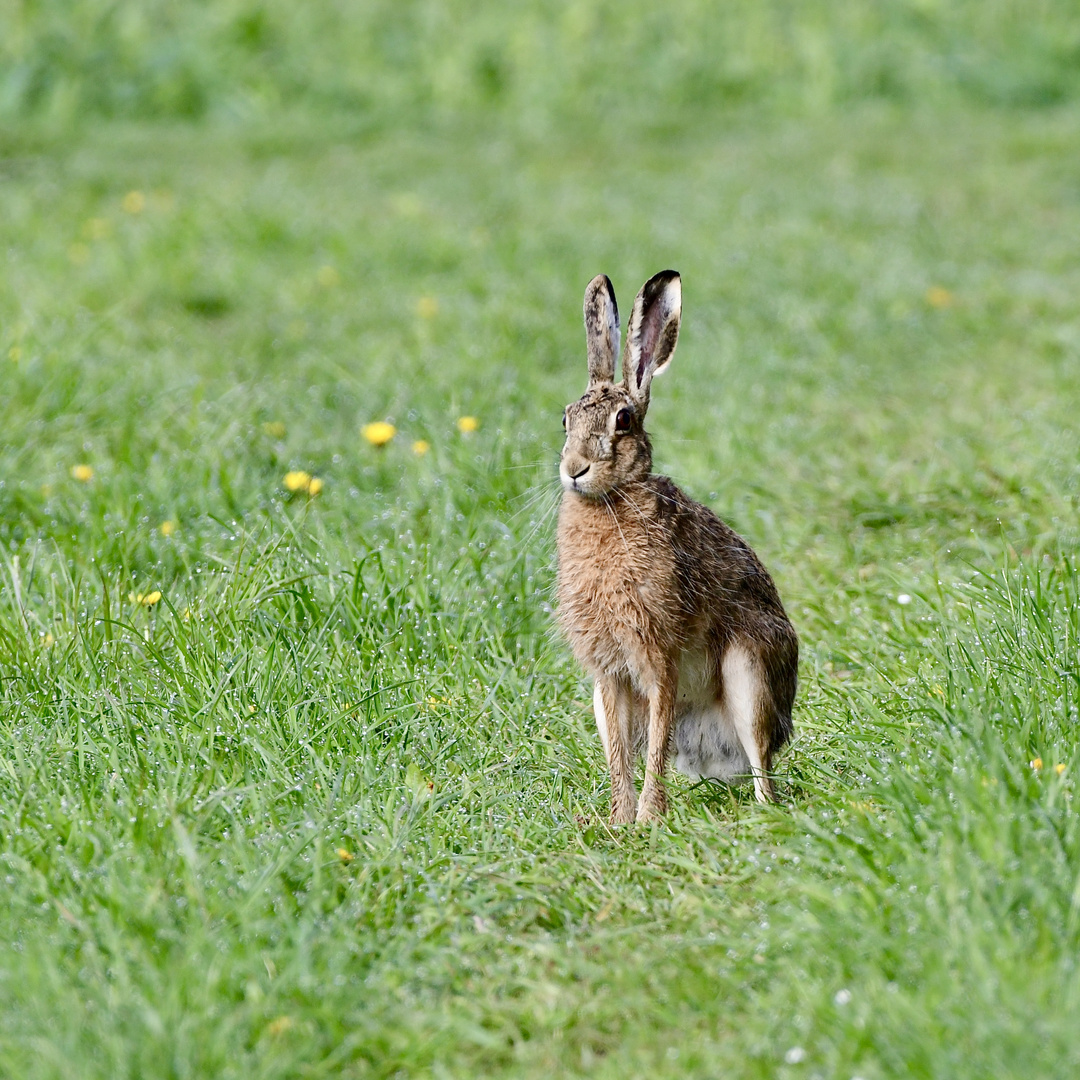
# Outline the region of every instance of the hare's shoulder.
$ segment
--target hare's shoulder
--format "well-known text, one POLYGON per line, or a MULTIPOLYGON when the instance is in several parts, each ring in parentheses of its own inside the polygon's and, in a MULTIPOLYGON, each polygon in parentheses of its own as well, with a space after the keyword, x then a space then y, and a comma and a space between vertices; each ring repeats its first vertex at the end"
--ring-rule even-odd
POLYGON ((694 500, 666 476, 654 475, 648 480, 655 499, 655 518, 686 544, 696 549, 720 548, 744 551, 752 556, 752 551, 744 539, 710 508, 694 500))
POLYGON ((667 534, 667 543, 677 562, 680 580, 695 594, 709 593, 719 586, 730 596, 732 588, 753 587, 760 581, 766 593, 772 586, 771 579, 760 560, 746 540, 712 510, 689 497, 667 477, 657 476, 652 478, 656 499, 656 518, 667 534))

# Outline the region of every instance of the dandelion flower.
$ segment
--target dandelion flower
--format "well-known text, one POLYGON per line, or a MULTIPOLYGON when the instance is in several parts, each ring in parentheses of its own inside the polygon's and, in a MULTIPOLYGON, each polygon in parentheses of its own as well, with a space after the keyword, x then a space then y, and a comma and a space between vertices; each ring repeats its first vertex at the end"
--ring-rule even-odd
POLYGON ((302 470, 295 470, 286 473, 283 479, 283 483, 286 489, 291 492, 297 492, 303 490, 307 490, 312 478, 310 474, 302 470))
POLYGON ((340 284, 341 278, 337 269, 331 265, 325 265, 320 267, 316 274, 316 279, 319 286, 325 289, 332 289, 336 287, 340 284))
POLYGON ((932 307, 939 309, 951 307, 955 302, 953 294, 948 290, 940 286, 932 286, 926 291, 925 298, 927 303, 932 307))
POLYGON ((439 309, 439 304, 437 298, 428 296, 424 296, 419 299, 417 305, 417 314, 422 318, 426 320, 431 320, 437 316, 439 309))
POLYGON ((349 862, 353 860, 354 856, 345 849, 343 848, 336 849, 336 853, 342 862, 349 862))
POLYGON ((12 345, 8 352, 8 359, 14 363, 16 363, 21 359, 22 353, 22 348, 18 345, 12 345))
POLYGON ((107 218, 95 217, 87 220, 83 227, 82 234, 86 239, 95 240, 103 240, 110 236, 112 229, 111 224, 107 218))
POLYGON ((383 421, 376 421, 363 426, 361 430, 362 435, 368 442, 377 447, 381 447, 387 444, 396 434, 396 429, 394 425, 383 421))
POLYGON ((270 1022, 267 1026, 267 1032, 272 1036, 278 1036, 291 1029, 295 1025, 293 1020, 290 1016, 284 1015, 278 1017, 270 1022))
POLYGON ((428 453, 430 449, 430 444, 425 440, 421 439, 415 441, 412 445, 413 452, 418 456, 422 456, 428 453))
POLYGON ((144 194, 138 190, 131 190, 125 195, 121 201, 121 206, 124 211, 135 216, 144 210, 146 202, 144 194))
POLYGON ((128 594, 128 598, 132 603, 146 607, 152 606, 161 600, 162 594, 160 590, 154 590, 146 594, 133 592, 128 594))
POLYGON ((1030 767, 1036 771, 1040 771, 1043 767, 1043 762, 1041 757, 1036 757, 1030 761, 1030 767))
POLYGON ((1054 772, 1059 776, 1063 774, 1066 769, 1066 765, 1063 763, 1059 763, 1054 766, 1054 772))
POLYGON ((163 537, 171 537, 177 528, 177 523, 173 520, 166 520, 160 524, 159 531, 163 537))
POLYGON ((78 481, 86 483, 93 479, 94 473, 92 467, 86 464, 79 464, 72 467, 71 472, 71 476, 78 481))
POLYGON ((283 479, 284 486, 291 492, 305 492, 310 496, 317 495, 324 488, 324 481, 302 470, 297 470, 288 472, 283 479))
POLYGON ((458 419, 457 426, 460 432, 467 434, 474 432, 479 428, 479 423, 478 419, 472 416, 463 416, 458 419))
POLYGON ((267 435, 273 438, 284 438, 286 434, 286 425, 280 421, 269 421, 262 424, 262 431, 267 435))
POLYGON ((78 266, 85 265, 90 257, 90 250, 86 244, 82 243, 73 243, 68 249, 68 258, 74 265, 78 266))

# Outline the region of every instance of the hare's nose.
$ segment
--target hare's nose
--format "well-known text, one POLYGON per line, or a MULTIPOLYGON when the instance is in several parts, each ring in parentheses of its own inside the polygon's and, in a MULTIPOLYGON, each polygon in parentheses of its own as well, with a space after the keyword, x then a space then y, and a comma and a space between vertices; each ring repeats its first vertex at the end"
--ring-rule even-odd
POLYGON ((591 464, 587 463, 578 470, 580 471, 570 473, 571 479, 575 480, 586 474, 591 467, 591 464))

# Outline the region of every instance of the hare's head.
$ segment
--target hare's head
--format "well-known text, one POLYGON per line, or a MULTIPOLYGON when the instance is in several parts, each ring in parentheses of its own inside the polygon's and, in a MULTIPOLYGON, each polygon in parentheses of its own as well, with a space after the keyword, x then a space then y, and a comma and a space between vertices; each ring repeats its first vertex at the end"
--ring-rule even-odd
POLYGON ((589 381, 585 396, 565 408, 563 421, 567 436, 560 460, 560 479, 565 490, 599 499, 620 486, 645 479, 651 472, 651 445, 643 426, 653 377, 668 367, 677 343, 681 310, 681 280, 678 273, 667 269, 651 278, 637 294, 627 329, 627 338, 622 357, 622 381, 615 383, 615 363, 620 341, 619 317, 613 287, 605 274, 594 278, 586 290, 584 303, 589 381))

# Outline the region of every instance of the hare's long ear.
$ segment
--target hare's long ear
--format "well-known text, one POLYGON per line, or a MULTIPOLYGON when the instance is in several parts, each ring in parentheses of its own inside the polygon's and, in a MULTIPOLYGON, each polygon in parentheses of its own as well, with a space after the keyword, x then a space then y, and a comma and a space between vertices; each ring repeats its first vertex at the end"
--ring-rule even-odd
POLYGON ((681 313, 681 278, 677 271, 667 270, 655 275, 647 281, 636 297, 628 325, 626 343, 622 362, 624 383, 631 396, 644 408, 648 405, 651 380, 668 366, 674 353, 678 337, 681 313))
POLYGON ((619 349, 620 335, 619 316, 614 291, 610 279, 602 274, 594 278, 587 287, 584 299, 584 318, 587 340, 589 386, 614 382, 615 363, 619 349))

